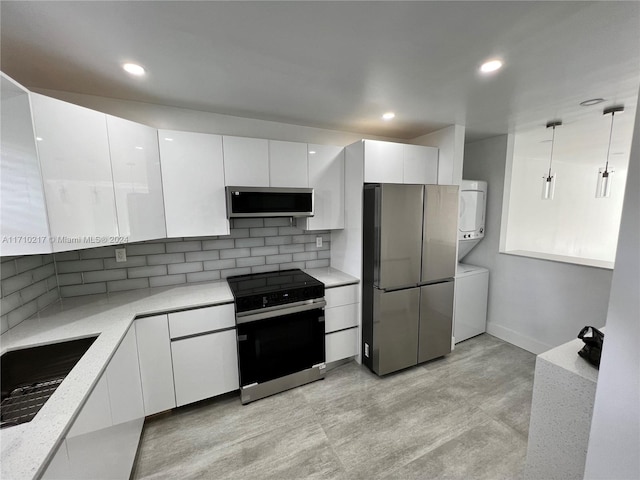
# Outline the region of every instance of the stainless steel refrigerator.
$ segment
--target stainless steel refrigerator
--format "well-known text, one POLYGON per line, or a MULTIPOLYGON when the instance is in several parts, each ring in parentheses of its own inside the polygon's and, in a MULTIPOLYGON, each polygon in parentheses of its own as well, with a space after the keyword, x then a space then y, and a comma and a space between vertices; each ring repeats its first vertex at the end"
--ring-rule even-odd
POLYGON ((364 364, 380 376, 445 355, 451 351, 454 288, 454 278, 457 260, 456 255, 458 207, 458 186, 433 185, 366 184, 364 190, 363 219, 363 255, 362 356, 364 364))

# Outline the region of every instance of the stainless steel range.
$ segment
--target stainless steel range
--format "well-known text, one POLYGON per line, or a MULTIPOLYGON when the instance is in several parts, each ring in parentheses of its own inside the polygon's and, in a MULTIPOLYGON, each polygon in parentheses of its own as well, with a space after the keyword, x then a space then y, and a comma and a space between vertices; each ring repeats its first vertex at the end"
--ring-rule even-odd
POLYGON ((285 390, 324 378, 325 366, 324 284, 298 269, 229 277, 227 280, 235 299, 241 396, 241 402, 245 404, 285 390))

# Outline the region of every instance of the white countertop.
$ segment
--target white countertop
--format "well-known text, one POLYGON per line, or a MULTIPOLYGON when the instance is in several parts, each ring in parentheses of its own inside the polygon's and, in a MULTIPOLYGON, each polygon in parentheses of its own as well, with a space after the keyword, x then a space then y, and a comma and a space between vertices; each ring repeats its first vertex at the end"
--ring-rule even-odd
MULTIPOLYGON (((104 295, 93 295, 64 299, 8 331, 0 337, 0 348, 2 353, 24 347, 41 345, 95 335, 100 335, 31 422, 0 430, 1 465, 0 477, 4 479, 30 479, 38 475, 64 437, 136 316, 160 313, 186 308, 200 307, 233 302, 233 296, 225 280, 213 282, 147 289, 104 295)), ((332 268, 318 268, 305 271, 324 283, 326 288, 358 283, 357 279, 332 268)))
POLYGON ((596 383, 598 376, 598 370, 584 359, 578 355, 578 351, 584 346, 584 342, 577 338, 564 344, 538 355, 538 358, 548 362, 551 364, 561 368, 592 382, 596 383))

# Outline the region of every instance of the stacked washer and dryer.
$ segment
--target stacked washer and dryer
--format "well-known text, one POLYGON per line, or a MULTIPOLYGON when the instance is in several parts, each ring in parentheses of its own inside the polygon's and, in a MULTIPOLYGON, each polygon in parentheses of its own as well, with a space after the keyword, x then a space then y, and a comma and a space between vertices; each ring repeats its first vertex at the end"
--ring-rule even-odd
POLYGON ((489 271, 485 268, 460 262, 484 237, 485 231, 485 218, 487 187, 487 183, 483 181, 463 180, 460 189, 460 202, 458 234, 458 262, 455 280, 454 331, 454 342, 458 343, 480 334, 486 331, 487 300, 488 294, 489 271))

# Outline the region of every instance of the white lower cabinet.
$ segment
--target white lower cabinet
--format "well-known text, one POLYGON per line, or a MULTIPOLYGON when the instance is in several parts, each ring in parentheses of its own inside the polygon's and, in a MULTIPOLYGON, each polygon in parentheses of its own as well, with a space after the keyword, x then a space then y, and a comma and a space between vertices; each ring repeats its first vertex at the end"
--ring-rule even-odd
POLYGON ((67 435, 45 472, 43 478, 86 479, 129 479, 144 421, 142 393, 138 365, 135 328, 131 327, 94 388, 67 435), (65 452, 67 457, 67 463, 65 463, 65 452))
POLYGON ((359 291, 359 285, 347 285, 339 287, 328 288, 325 292, 325 299, 327 303, 325 310, 325 361, 328 363, 358 355, 358 321, 360 312, 359 291))
POLYGON ((177 407, 238 389, 239 385, 236 339, 236 328, 229 330, 171 341, 177 407))
POLYGON ((170 339, 167 314, 137 319, 135 323, 140 371, 144 403, 144 410, 146 417, 176 407, 170 339))

